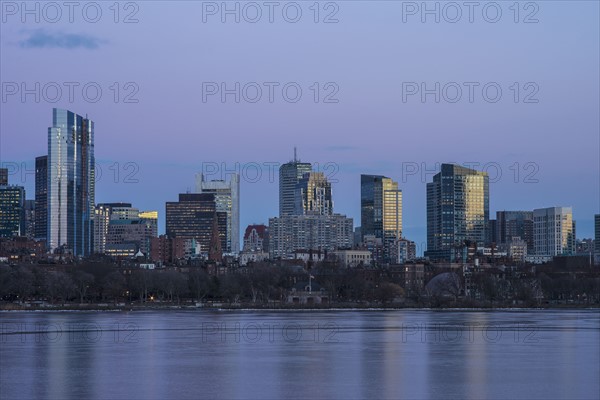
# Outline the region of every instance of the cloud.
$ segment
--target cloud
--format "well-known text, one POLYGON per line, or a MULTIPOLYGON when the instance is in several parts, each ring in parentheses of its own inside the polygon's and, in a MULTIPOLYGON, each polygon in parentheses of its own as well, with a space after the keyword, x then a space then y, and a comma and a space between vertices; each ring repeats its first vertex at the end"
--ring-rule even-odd
POLYGON ((72 49, 83 48, 93 50, 98 48, 106 42, 99 38, 89 35, 83 34, 61 33, 50 33, 43 30, 36 30, 27 33, 30 35, 19 43, 22 48, 55 48, 72 49))

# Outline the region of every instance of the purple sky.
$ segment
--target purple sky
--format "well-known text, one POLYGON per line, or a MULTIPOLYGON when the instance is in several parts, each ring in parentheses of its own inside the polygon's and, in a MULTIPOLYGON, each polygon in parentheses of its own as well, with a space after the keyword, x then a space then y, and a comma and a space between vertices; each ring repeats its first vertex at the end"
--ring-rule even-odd
MULTIPOLYGON (((517 24, 511 2, 499 2, 503 14, 497 23, 486 22, 482 14, 483 1, 469 24, 467 7, 458 23, 445 22, 456 14, 448 8, 438 24, 430 14, 424 24, 420 15, 402 15, 411 2, 336 2, 338 23, 314 23, 313 2, 298 2, 303 14, 298 23, 285 22, 281 10, 285 2, 275 9, 274 22, 269 24, 266 6, 258 23, 221 21, 220 14, 208 16, 203 23, 203 2, 137 2, 136 23, 121 23, 134 8, 120 9, 120 23, 114 23, 113 2, 99 2, 103 14, 98 23, 86 22, 79 7, 71 24, 66 6, 58 23, 50 23, 56 10, 40 10, 40 23, 35 23, 33 15, 22 15, 21 3, 2 3, 0 75, 2 83, 0 126, 0 163, 24 163, 32 170, 34 157, 45 154, 52 107, 66 108, 95 120, 95 153, 102 175, 98 181, 96 202, 129 201, 141 209, 159 209, 163 231, 164 202, 177 199, 177 194, 194 188, 194 174, 201 171, 204 163, 224 163, 230 169, 246 166, 247 180, 242 177, 241 229, 250 223, 265 223, 278 212, 277 180, 270 182, 266 165, 257 183, 251 163, 282 163, 291 159, 295 145, 302 160, 331 166, 325 172, 337 180, 333 187, 336 211, 354 217, 356 226, 360 223, 359 173, 383 174, 398 180, 404 193, 404 235, 422 244, 425 240, 425 183, 433 173, 406 175, 415 165, 433 170, 436 162, 477 163, 488 166, 492 179, 500 166, 502 176, 492 180, 490 211, 573 205, 578 237, 593 237, 593 214, 599 212, 600 160, 599 123, 599 2, 536 2, 537 9, 521 1, 517 24), (203 102, 202 82, 241 82, 279 82, 273 103, 268 102, 266 86, 261 101, 235 103, 231 94, 223 104, 216 95, 203 102), (403 102, 403 82, 426 82, 428 87, 455 81, 463 87, 463 97, 455 103, 429 95, 423 104, 418 94, 403 102), (33 95, 9 94, 13 82, 33 88, 36 81, 49 90, 37 103, 33 95), (285 102, 280 89, 286 82, 297 82, 304 92, 298 103, 285 102), (85 100, 80 90, 87 82, 97 82, 104 92, 96 104, 85 100), (502 89, 502 98, 494 104, 484 100, 481 87, 493 81, 502 89), (336 83, 338 103, 324 103, 326 82, 336 83), (124 103, 127 81, 137 84, 136 104, 124 103), (138 164, 137 183, 127 182, 127 162, 138 164), (55 94, 48 82, 63 84, 63 94, 56 103, 49 101, 55 94), (79 82, 71 104, 64 82, 79 82), (464 82, 479 82, 471 104, 464 82), (320 82, 320 101, 315 104, 310 86, 320 82), (117 81, 121 87, 117 104, 110 86, 117 81), (526 96, 536 90, 537 103, 524 103, 526 96), (518 103, 514 103, 514 82, 519 82, 518 103), (522 23, 530 13, 539 23, 522 23), (121 174, 108 169, 117 162, 121 174)), ((33 199, 33 174, 11 175, 11 182, 24 184, 33 199)), ((336 8, 322 4, 319 16, 321 21, 336 8)), ((87 19, 94 18, 94 9, 88 8, 87 19)))

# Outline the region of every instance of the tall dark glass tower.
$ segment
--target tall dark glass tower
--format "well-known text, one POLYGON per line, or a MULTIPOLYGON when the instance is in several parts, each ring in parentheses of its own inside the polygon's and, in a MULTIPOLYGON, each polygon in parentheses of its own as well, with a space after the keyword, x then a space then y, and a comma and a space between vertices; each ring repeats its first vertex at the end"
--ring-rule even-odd
POLYGON ((47 244, 50 251, 62 247, 71 251, 77 256, 89 256, 93 250, 93 237, 92 220, 95 201, 94 140, 94 123, 90 120, 67 110, 54 108, 52 125, 48 130, 48 186, 47 201, 48 205, 47 226, 47 244))
POLYGON ((311 163, 303 163, 296 158, 296 154, 294 154, 294 160, 284 164, 279 168, 279 215, 281 216, 294 214, 296 205, 296 187, 305 173, 311 172, 312 168, 311 163))
POLYGON ((47 219, 48 215, 47 211, 48 205, 47 199, 48 187, 48 156, 41 156, 35 158, 35 225, 35 231, 34 235, 36 240, 41 240, 46 241, 47 233, 47 219))
POLYGON ((384 247, 384 260, 379 260, 388 262, 392 260, 393 256, 393 248, 395 241, 402 237, 402 191, 398 189, 398 183, 387 177, 379 175, 361 175, 361 234, 364 239, 364 235, 372 235, 376 238, 381 240, 384 247))
POLYGON ((433 177, 433 182, 427 183, 427 250, 425 255, 433 259, 454 260, 453 250, 458 246, 464 245, 465 241, 476 242, 480 245, 484 245, 488 239, 489 209, 489 179, 487 173, 474 170, 451 164, 442 164, 440 172, 433 177))

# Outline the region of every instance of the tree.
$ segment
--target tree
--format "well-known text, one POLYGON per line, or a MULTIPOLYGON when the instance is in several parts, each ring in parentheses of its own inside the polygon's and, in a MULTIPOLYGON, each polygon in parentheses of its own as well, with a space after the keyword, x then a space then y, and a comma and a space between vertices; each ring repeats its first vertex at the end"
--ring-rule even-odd
POLYGON ((73 280, 75 284, 76 290, 80 297, 80 303, 83 303, 86 295, 89 288, 94 282, 94 277, 92 274, 79 270, 73 273, 73 280))
POLYGON ((379 286, 376 291, 376 297, 380 302, 384 304, 393 301, 396 297, 404 296, 404 291, 401 286, 397 284, 389 282, 381 282, 379 286))
POLYGON ((210 278, 204 269, 200 268, 195 268, 190 271, 188 277, 188 281, 191 293, 194 294, 197 301, 201 301, 207 296, 210 291, 210 278))
POLYGON ((59 272, 52 272, 47 274, 46 278, 45 291, 50 298, 51 301, 53 302, 60 298, 64 302, 68 300, 72 296, 76 289, 73 281, 69 275, 63 272, 57 271, 59 272))
POLYGON ((34 275, 28 268, 24 267, 15 267, 9 276, 10 278, 10 282, 9 287, 11 292, 22 302, 29 296, 33 293, 34 289, 33 285, 34 275))
POLYGON ((116 302, 122 295, 123 291, 125 290, 125 286, 126 282, 124 277, 121 273, 117 271, 113 271, 104 277, 102 282, 103 294, 110 296, 111 299, 116 302))

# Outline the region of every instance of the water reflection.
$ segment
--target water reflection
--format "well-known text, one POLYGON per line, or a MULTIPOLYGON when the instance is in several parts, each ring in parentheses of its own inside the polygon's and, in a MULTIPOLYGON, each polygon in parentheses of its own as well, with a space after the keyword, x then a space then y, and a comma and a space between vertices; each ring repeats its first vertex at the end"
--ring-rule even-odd
POLYGON ((597 398, 600 390, 598 379, 600 372, 600 323, 596 311, 530 311, 508 312, 417 311, 275 312, 192 312, 83 313, 2 313, 0 399, 159 398, 421 398, 597 398))

